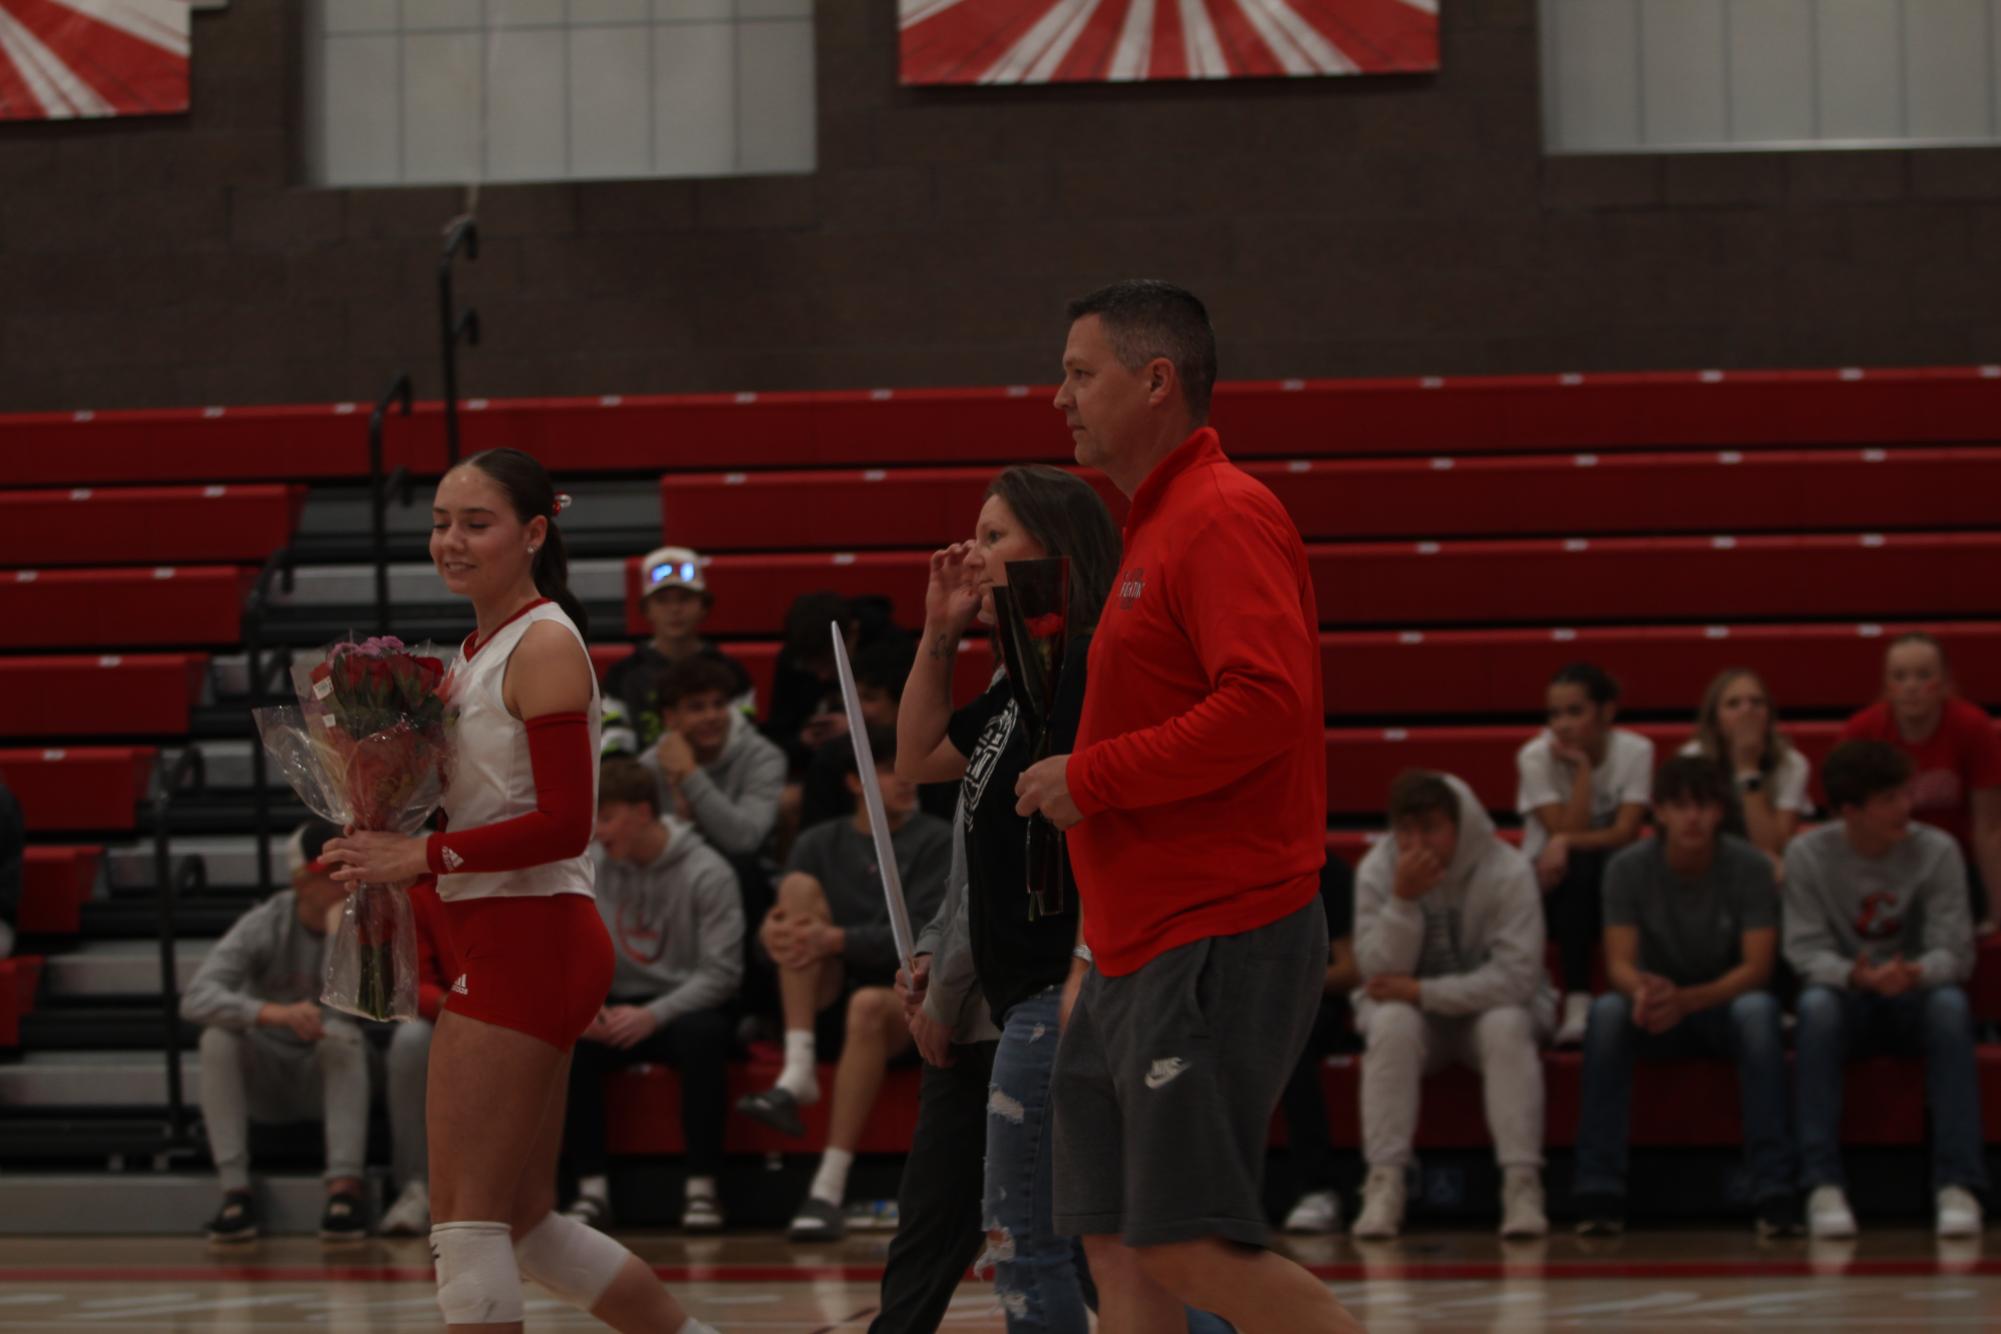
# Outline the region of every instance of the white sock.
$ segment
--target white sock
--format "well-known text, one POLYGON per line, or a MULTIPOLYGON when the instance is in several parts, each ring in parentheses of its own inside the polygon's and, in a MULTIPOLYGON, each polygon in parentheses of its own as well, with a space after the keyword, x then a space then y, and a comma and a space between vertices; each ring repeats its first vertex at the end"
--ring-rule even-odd
POLYGON ((789 1092, 801 1106, 810 1105, 819 1101, 820 1093, 816 1070, 816 1051, 813 1031, 809 1030, 786 1030, 784 1067, 775 1085, 789 1092))
POLYGON ((686 1179, 685 1190, 685 1197, 691 1200, 698 1197, 705 1196, 713 1199, 718 1196, 715 1178, 706 1176, 691 1176, 686 1179))
POLYGON ((580 1197, 587 1197, 601 1204, 608 1204, 608 1177, 603 1175, 578 1177, 578 1193, 580 1197))
POLYGON ((826 1149, 810 1190, 810 1196, 837 1207, 844 1202, 848 1174, 854 1158, 853 1152, 830 1147, 826 1149))

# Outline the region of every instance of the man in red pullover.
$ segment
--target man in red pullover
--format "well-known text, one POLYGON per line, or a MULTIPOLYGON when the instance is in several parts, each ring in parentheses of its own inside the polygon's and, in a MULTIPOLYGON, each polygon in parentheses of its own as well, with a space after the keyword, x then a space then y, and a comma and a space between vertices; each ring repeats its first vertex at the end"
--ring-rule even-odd
POLYGON ((1095 956, 1063 1035, 1054 1078, 1055 1227, 1082 1237, 1100 1293, 1103 1334, 1145 1334, 1181 1326, 1183 1304, 1222 1315, 1244 1334, 1310 1334, 1360 1329, 1322 1282, 1270 1250, 1259 1185, 1270 1119, 1313 1024, 1324 974, 1327 933, 1318 891, 1325 850, 1325 761, 1317 612, 1304 546, 1291 519, 1269 490, 1230 463, 1206 420, 1217 364, 1207 312, 1194 295, 1164 282, 1129 280, 1073 302, 1057 406, 1069 422, 1079 463, 1102 470, 1130 499, 1122 572, 1093 639, 1076 751, 1032 765, 1016 787, 1023 815, 1038 810, 1066 829, 1089 952, 1095 956))

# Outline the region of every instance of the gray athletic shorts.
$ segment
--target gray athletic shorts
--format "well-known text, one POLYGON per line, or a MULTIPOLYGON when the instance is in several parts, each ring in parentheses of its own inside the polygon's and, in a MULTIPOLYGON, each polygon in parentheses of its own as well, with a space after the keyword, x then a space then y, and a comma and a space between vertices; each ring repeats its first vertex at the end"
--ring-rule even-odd
POLYGON ((1272 924, 1242 934, 1204 939, 1166 952, 1126 976, 1089 972, 1061 1041, 1054 1073, 1054 1230, 1064 1235, 1117 1235, 1134 1247, 1218 1237, 1260 1247, 1269 1239, 1260 1190, 1272 1116, 1313 1027, 1324 980, 1328 945, 1323 907, 1317 894, 1306 906, 1272 924))

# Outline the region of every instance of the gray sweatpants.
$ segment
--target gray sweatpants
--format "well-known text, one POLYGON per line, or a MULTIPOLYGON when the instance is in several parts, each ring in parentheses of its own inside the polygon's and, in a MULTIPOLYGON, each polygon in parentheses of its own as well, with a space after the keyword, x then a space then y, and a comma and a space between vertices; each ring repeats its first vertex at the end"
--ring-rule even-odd
POLYGON ((426 1111, 427 1066, 435 1025, 422 1019, 396 1024, 388 1050, 386 1088, 392 1140, 395 1186, 400 1190, 413 1182, 428 1183, 426 1111))
POLYGON ((1357 1019, 1367 1045, 1362 1061, 1360 1104, 1364 1158, 1371 1167, 1405 1167, 1410 1162, 1419 1114, 1421 1080, 1453 1063, 1467 1065, 1481 1073, 1486 1116, 1498 1163, 1503 1167, 1541 1167, 1544 1136, 1544 1085, 1537 1022, 1527 1007, 1504 1006, 1473 1016, 1438 1017, 1401 1002, 1366 1002, 1357 1019))
POLYGON ((353 1022, 329 1016, 322 1041, 309 1046, 258 1028, 241 1033, 217 1027, 205 1028, 200 1039, 200 1086, 203 1120, 224 1191, 249 1189, 248 1125, 252 1121, 274 1124, 321 1120, 325 1127, 326 1180, 364 1175, 370 1092, 368 1055, 361 1030, 353 1022))

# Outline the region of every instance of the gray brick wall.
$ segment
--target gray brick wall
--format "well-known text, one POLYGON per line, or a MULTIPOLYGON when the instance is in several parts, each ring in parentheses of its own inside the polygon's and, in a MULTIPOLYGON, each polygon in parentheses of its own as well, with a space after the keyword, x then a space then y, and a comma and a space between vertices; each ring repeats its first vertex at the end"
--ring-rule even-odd
MULTIPOLYGON (((462 291, 482 309, 488 339, 462 363, 464 392, 483 396, 1007 383, 1052 377, 1064 299, 1106 279, 1139 272, 1179 278, 1206 295, 1222 330, 1227 376, 1267 377, 2001 360, 2001 153, 1991 150, 1544 160, 1541 152, 1531 0, 1450 0, 1444 7, 1444 72, 1434 79, 1017 90, 903 90, 896 86, 894 5, 888 0, 822 0, 818 22, 820 169, 814 177, 493 187, 481 191, 482 259, 462 269, 462 291)), ((426 395, 438 392, 432 278, 442 224, 464 203, 457 189, 312 191, 295 185, 298 66, 293 20, 279 0, 241 0, 223 12, 196 14, 193 115, 175 120, 0 127, 0 411, 368 398, 405 366, 426 395)))

